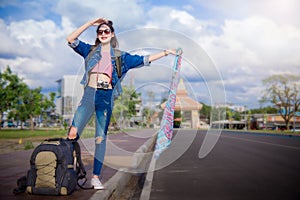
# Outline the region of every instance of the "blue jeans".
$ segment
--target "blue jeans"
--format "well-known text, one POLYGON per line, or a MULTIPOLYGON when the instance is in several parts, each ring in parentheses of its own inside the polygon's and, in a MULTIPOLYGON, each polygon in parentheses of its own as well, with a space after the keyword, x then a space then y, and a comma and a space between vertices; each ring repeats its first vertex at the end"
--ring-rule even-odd
POLYGON ((102 168, 106 147, 106 138, 112 112, 113 106, 113 100, 112 95, 113 91, 112 89, 104 90, 97 90, 88 86, 85 87, 83 96, 79 105, 74 115, 72 126, 77 128, 77 139, 81 136, 84 128, 94 113, 96 113, 96 118, 95 122, 96 126, 95 135, 95 146, 94 161, 94 165, 93 174, 99 176, 102 168), (99 138, 101 138, 101 142, 97 142, 99 138))

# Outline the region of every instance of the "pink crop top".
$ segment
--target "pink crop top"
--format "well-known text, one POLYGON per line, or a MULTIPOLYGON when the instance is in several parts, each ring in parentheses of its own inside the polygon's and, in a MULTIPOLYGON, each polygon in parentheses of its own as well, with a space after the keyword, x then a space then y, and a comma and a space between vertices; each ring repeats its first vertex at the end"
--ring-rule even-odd
POLYGON ((112 75, 112 66, 110 52, 103 52, 101 53, 102 57, 101 60, 95 65, 91 72, 94 73, 100 73, 107 74, 111 79, 112 75))

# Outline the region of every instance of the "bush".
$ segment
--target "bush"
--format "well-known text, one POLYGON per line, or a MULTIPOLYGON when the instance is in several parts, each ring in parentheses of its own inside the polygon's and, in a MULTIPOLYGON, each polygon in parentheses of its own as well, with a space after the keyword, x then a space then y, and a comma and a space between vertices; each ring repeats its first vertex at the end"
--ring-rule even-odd
POLYGON ((24 145, 24 149, 27 150, 35 148, 34 147, 33 143, 30 141, 26 141, 26 143, 24 145))

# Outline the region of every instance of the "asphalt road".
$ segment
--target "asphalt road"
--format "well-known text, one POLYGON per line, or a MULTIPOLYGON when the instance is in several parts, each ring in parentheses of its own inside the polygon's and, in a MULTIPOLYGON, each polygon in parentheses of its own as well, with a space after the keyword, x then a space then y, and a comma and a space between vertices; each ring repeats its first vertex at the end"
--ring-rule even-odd
MULTIPOLYGON (((278 199, 283 200, 296 199, 300 200, 300 137, 292 137, 269 135, 255 134, 251 134, 240 132, 222 132, 218 141, 210 153, 205 157, 200 159, 198 155, 201 146, 206 132, 200 131, 196 135, 194 131, 179 131, 175 137, 189 138, 192 142, 186 152, 175 161, 170 162, 168 166, 156 171, 153 176, 150 199, 169 200, 177 199, 184 200, 202 199, 205 200, 215 199, 219 200, 234 199, 242 200, 247 199, 255 200, 260 199, 278 199)), ((170 159, 170 153, 182 151, 187 144, 182 140, 175 141, 168 150, 160 156, 156 163, 156 166, 163 166, 167 159, 170 159)))

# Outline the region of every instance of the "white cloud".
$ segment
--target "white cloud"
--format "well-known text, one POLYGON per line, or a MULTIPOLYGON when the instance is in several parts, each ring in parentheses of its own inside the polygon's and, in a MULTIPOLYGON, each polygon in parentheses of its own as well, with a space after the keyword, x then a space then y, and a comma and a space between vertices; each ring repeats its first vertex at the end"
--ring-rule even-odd
POLYGON ((0 19, 0 34, 1 42, 0 49, 0 53, 6 55, 12 54, 14 53, 15 43, 12 39, 10 39, 9 31, 6 29, 8 29, 4 21, 0 19))
POLYGON ((56 38, 61 37, 61 32, 53 21, 48 20, 42 21, 27 20, 19 22, 14 22, 10 24, 9 29, 10 33, 10 37, 15 38, 18 43, 22 46, 29 46, 38 47, 40 48, 44 46, 53 44, 53 42, 56 38))
POLYGON ((217 63, 220 68, 229 68, 227 67, 243 69, 243 67, 251 67, 253 73, 262 72, 261 68, 266 75, 272 69, 279 69, 290 70, 297 69, 300 63, 300 58, 297 52, 300 52, 300 46, 295 44, 300 44, 300 28, 284 25, 279 25, 267 19, 260 17, 252 17, 244 20, 226 20, 226 21, 222 29, 223 33, 218 36, 214 36, 206 41, 200 40, 207 50, 217 63))
MULTIPOLYGON (((300 58, 298 54, 300 51, 300 36, 300 28, 292 23, 279 23, 273 18, 261 15, 253 16, 248 16, 243 19, 226 19, 222 25, 219 25, 210 21, 203 21, 191 16, 188 12, 175 10, 169 7, 155 7, 149 10, 149 20, 145 26, 170 29, 181 32, 202 46, 209 56, 213 59, 221 73, 226 89, 228 99, 234 102, 257 102, 259 92, 262 89, 261 80, 275 73, 283 73, 290 72, 300 74, 300 58)), ((240 9, 246 9, 246 6, 240 9)))
MULTIPOLYGON (((92 1, 87 2, 76 0, 64 0, 58 2, 53 10, 62 18, 59 24, 51 20, 36 21, 30 20, 15 21, 7 24, 0 19, 0 36, 2 44, 0 48, 0 54, 4 55, 0 60, 0 67, 10 65, 15 72, 22 75, 32 87, 40 86, 47 87, 56 87, 55 81, 65 74, 76 74, 83 66, 82 58, 74 53, 67 45, 65 39, 68 34, 87 21, 99 17, 106 17, 114 21, 117 33, 140 27, 153 27, 177 31, 204 49, 216 64, 224 80, 228 101, 245 103, 256 101, 261 85, 261 80, 274 73, 287 72, 299 74, 300 58, 298 54, 300 50, 300 22, 300 16, 296 0, 270 0, 260 1, 256 0, 245 3, 235 0, 222 0, 210 1, 194 0, 202 7, 209 8, 217 13, 216 18, 205 20, 198 18, 190 13, 198 11, 196 4, 185 5, 185 10, 178 10, 171 7, 154 6, 143 0, 132 0, 92 1)), ((159 41, 161 35, 157 32, 149 37, 140 37, 130 38, 121 44, 121 49, 129 47, 126 43, 131 43, 130 47, 137 48, 154 45, 155 49, 173 47, 181 42, 167 41, 163 35, 164 41, 159 41)), ((92 27, 81 35, 81 39, 87 42, 94 42, 95 34, 92 27)), ((183 75, 192 77, 195 82, 195 70, 184 68, 183 75)), ((197 57, 188 61, 206 66, 201 57, 197 57)), ((197 70, 203 74, 218 73, 204 67, 197 70)), ((191 49, 186 48, 184 55, 196 53, 191 49)), ((140 75, 148 75, 147 80, 151 78, 145 69, 140 75)), ((211 76, 211 78, 204 77, 208 82, 218 76, 211 76)), ((195 91, 199 91, 198 96, 203 96, 200 89, 196 88, 195 91)), ((150 74, 155 77, 155 73, 150 74)))
POLYGON ((281 24, 288 24, 300 26, 300 14, 299 10, 300 6, 300 2, 297 0, 253 0, 249 1, 231 0, 216 0, 212 1, 200 0, 191 0, 196 4, 200 5, 206 8, 215 11, 216 15, 224 17, 228 19, 240 19, 247 18, 253 16, 261 16, 269 19, 281 24))
POLYGON ((187 34, 201 31, 202 27, 202 26, 206 24, 204 22, 197 19, 186 11, 177 10, 170 7, 153 7, 153 8, 149 10, 147 14, 149 18, 145 26, 143 23, 143 26, 148 27, 152 27, 166 29, 175 30, 182 33, 187 34))
MULTIPOLYGON (((66 0, 59 1, 53 10, 61 16, 61 22, 58 24, 51 20, 43 20, 37 21, 32 19, 28 20, 14 21, 6 23, 0 18, 0 35, 2 43, 0 50, 1 57, 0 62, 1 69, 8 65, 12 68, 13 72, 18 74, 32 87, 42 86, 45 87, 56 87, 55 81, 60 78, 65 74, 77 74, 83 67, 83 59, 75 53, 67 45, 65 37, 85 22, 94 18, 105 17, 113 20, 116 27, 125 28, 134 27, 143 20, 143 6, 140 5, 141 1, 119 1, 119 0, 99 2, 100 1, 91 1, 87 3, 83 1, 71 1, 66 0)), ((81 35, 83 36, 80 38, 87 42, 94 42, 95 36, 92 28, 81 35)))
POLYGON ((136 24, 142 23, 145 19, 144 11, 145 7, 146 1, 140 0, 120 0, 100 1, 96 0, 87 2, 80 0, 62 0, 64 1, 59 1, 55 9, 57 13, 70 19, 71 22, 77 26, 79 26, 86 22, 95 18, 104 17, 110 19, 114 22, 115 26, 119 27, 123 29, 125 28, 127 29, 132 28, 136 26, 136 24))
POLYGON ((300 35, 300 28, 295 26, 279 24, 269 19, 255 16, 247 18, 243 20, 226 20, 222 28, 221 34, 215 35, 208 35, 198 39, 198 40, 214 61, 221 72, 224 82, 228 99, 234 103, 256 102, 263 88, 261 83, 263 79, 273 74, 288 73, 300 74, 300 59, 299 55, 300 49, 300 35))
MULTIPOLYGON (((65 38, 67 34, 65 30, 60 28, 52 21, 48 20, 43 21, 26 20, 22 21, 13 22, 7 25, 0 23, 1 31, 1 38, 4 44, 0 48, 0 53, 6 55, 13 55, 11 56, 7 56, 0 59, 0 66, 2 68, 8 65, 12 68, 13 72, 20 75, 30 87, 36 87, 40 86, 45 87, 55 87, 56 85, 55 81, 72 69, 74 69, 74 64, 70 64, 72 59, 71 57, 72 51, 67 46, 65 38)), ((76 67, 81 66, 78 63, 76 67)), ((76 69, 74 73, 79 69, 76 69)))

